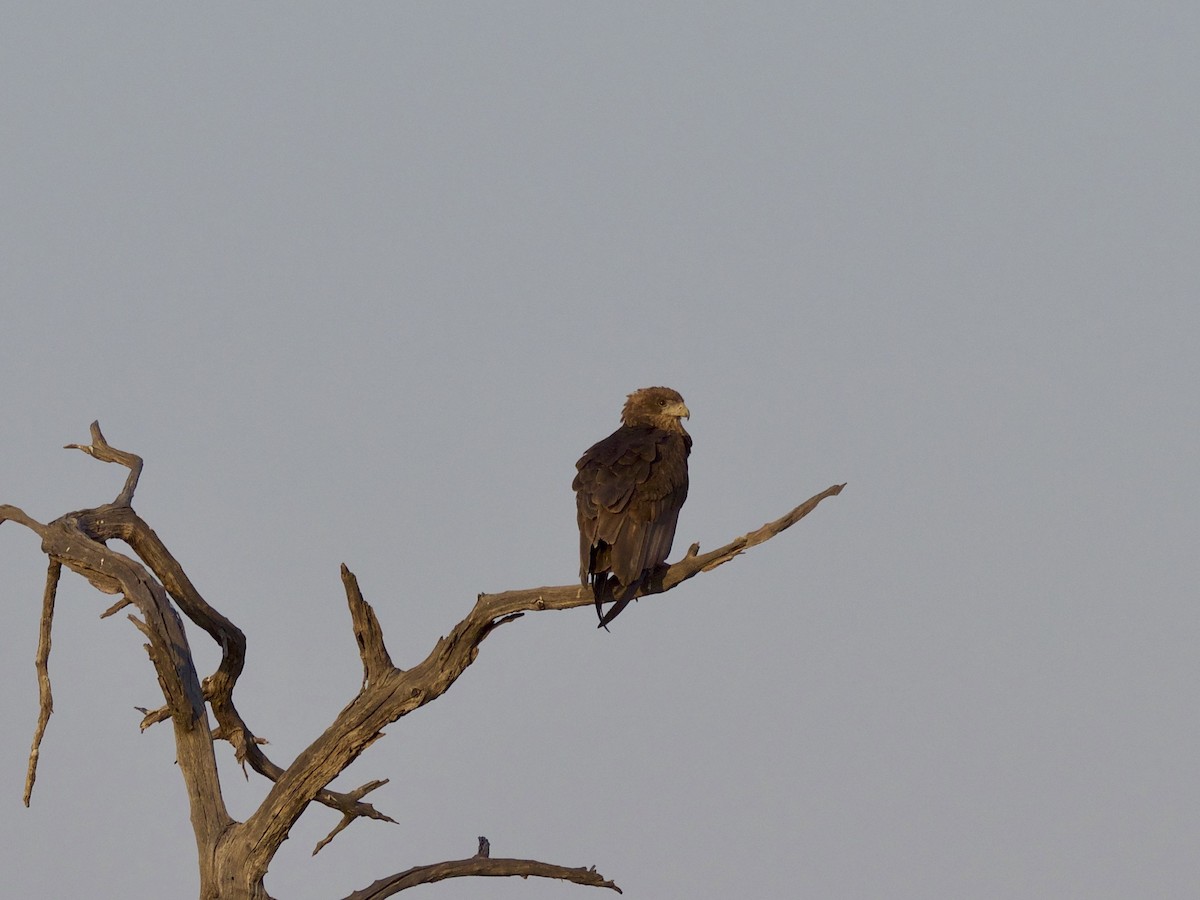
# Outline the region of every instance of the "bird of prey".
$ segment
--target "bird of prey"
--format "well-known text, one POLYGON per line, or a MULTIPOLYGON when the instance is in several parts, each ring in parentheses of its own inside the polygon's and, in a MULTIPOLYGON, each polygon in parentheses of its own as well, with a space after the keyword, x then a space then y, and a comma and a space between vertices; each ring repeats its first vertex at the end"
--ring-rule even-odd
POLYGON ((687 460, 693 443, 680 421, 690 413, 678 391, 664 387, 647 387, 629 394, 622 412, 622 425, 612 434, 587 450, 576 464, 577 471, 573 484, 577 501, 577 518, 580 534, 580 582, 592 585, 600 627, 606 627, 664 564, 671 549, 679 513, 688 492, 687 460), (602 611, 603 602, 614 602, 607 614, 602 611))

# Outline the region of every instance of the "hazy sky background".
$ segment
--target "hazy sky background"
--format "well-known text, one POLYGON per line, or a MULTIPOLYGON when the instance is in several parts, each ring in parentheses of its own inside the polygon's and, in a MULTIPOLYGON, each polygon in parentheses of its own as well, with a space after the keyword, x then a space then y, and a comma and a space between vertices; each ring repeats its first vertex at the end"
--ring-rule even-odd
MULTIPOLYGON (((273 864, 267 887, 281 900, 333 899, 408 866, 471 855, 486 834, 494 854, 597 867, 634 898, 1191 898, 1200 882, 1199 566, 1200 5, 1189 3, 878 4, 28 4, 9 7, 0 34, 1 498, 42 521, 114 498, 126 472, 62 450, 99 418, 111 443, 146 458, 136 503, 207 598, 247 632, 250 653, 236 699, 275 761, 286 765, 356 692, 361 672, 337 569, 345 560, 376 607, 397 664, 415 664, 483 592, 573 581, 578 567, 571 478, 580 452, 614 428, 626 392, 653 383, 679 388, 692 410, 692 486, 675 546, 715 547, 843 480, 849 487, 788 533, 676 591, 634 605, 604 634, 590 609, 531 615, 498 631, 447 696, 394 725, 337 785, 391 778, 371 799, 401 824, 356 823, 314 859, 308 853, 339 817, 314 806, 273 864)), ((139 633, 76 575, 63 576, 50 663, 56 700, 31 810, 19 803, 38 697, 33 662, 45 562, 32 533, 0 527, 0 779, 0 868, 11 896, 195 897, 195 849, 168 727, 139 734, 136 707, 161 704, 139 633)), ((557 882, 481 879, 419 888, 422 898, 567 898, 590 890, 557 882)), ((218 748, 231 812, 244 818, 268 788, 218 748)), ((202 672, 217 653, 194 633, 202 672)))

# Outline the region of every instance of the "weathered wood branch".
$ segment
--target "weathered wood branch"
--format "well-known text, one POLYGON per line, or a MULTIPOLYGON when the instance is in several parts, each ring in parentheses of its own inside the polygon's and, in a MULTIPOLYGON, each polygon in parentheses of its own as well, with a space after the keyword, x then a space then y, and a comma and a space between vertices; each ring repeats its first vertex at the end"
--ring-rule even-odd
POLYGON ((10 505, 0 505, 0 525, 7 521, 12 521, 22 525, 40 536, 44 536, 47 526, 40 523, 30 517, 17 507, 10 505))
POLYGON ((88 445, 72 444, 64 445, 64 449, 77 449, 103 462, 114 463, 127 467, 130 471, 125 484, 112 505, 118 507, 130 506, 143 466, 143 461, 139 456, 111 447, 103 436, 98 420, 91 423, 90 428, 92 443, 88 445))
POLYGON ((29 756, 23 802, 28 809, 35 780, 41 742, 53 710, 53 700, 49 675, 48 663, 51 646, 51 631, 57 588, 61 573, 61 562, 51 557, 48 566, 39 631, 39 640, 35 663, 39 686, 39 714, 29 756))
MULTIPOLYGON (((233 822, 222 799, 202 691, 183 626, 161 585, 138 562, 104 545, 102 536, 89 527, 93 520, 103 521, 109 507, 67 514, 42 527, 14 507, 0 508, 0 521, 12 520, 29 526, 42 537, 42 549, 50 559, 80 574, 102 593, 124 595, 140 612, 139 625, 150 640, 147 646, 174 727, 177 761, 187 789, 193 826, 199 848, 213 847, 233 822)), ((102 446, 93 455, 104 459, 107 453, 102 446)), ((131 478, 126 484, 126 493, 135 481, 131 478)))
MULTIPOLYGON (((436 644, 425 660, 410 669, 375 672, 353 700, 339 714, 327 730, 301 753, 290 768, 279 778, 263 806, 246 821, 254 845, 273 853, 316 793, 340 773, 393 722, 441 696, 475 660, 482 642, 492 630, 525 612, 552 609, 563 610, 595 603, 592 594, 577 584, 510 591, 494 594, 480 594, 472 611, 436 644)), ((796 507, 783 516, 706 554, 690 553, 666 569, 639 596, 666 592, 703 571, 711 570, 789 528, 813 510, 822 500, 840 493, 844 485, 835 485, 796 507)))
MULTIPOLYGON (((313 857, 326 846, 360 814, 355 811, 351 802, 336 826, 330 832, 327 836, 317 843, 312 852, 313 857)), ((381 779, 372 781, 344 795, 349 801, 357 801, 370 792, 388 783, 390 779, 381 779)), ((395 820, 385 816, 379 817, 394 824, 395 820)))
MULTIPOLYGON (((236 761, 274 782, 284 770, 270 759, 260 746, 267 742, 253 733, 240 714, 233 699, 233 692, 245 663, 246 639, 240 629, 207 603, 153 529, 130 508, 108 506, 88 513, 104 513, 81 520, 101 540, 116 538, 125 541, 151 569, 184 614, 207 633, 221 649, 222 655, 216 671, 202 681, 203 696, 210 705, 217 724, 213 737, 227 741, 233 747, 236 761)), ((372 804, 353 799, 349 794, 323 789, 314 800, 340 812, 391 823, 395 820, 376 809, 372 804)), ((146 713, 140 726, 144 729, 171 716, 167 706, 146 713)), ((104 614, 114 612, 122 604, 116 604, 104 614)))
MULTIPOLYGON (((26 782, 26 804, 34 782, 39 747, 52 709, 48 665, 55 590, 62 565, 82 575, 101 592, 121 596, 103 615, 133 604, 139 614, 128 618, 147 636, 147 646, 166 704, 145 714, 141 727, 170 719, 174 727, 178 764, 187 788, 200 861, 202 897, 223 900, 268 900, 262 883, 271 860, 309 804, 315 801, 343 812, 341 821, 312 851, 316 853, 359 816, 394 822, 361 798, 386 782, 373 781, 347 793, 332 792, 327 786, 395 721, 442 695, 476 659, 483 640, 498 627, 531 611, 592 606, 592 593, 575 584, 479 595, 469 613, 414 667, 405 671, 392 664, 378 619, 348 567, 342 566, 342 579, 364 673, 361 689, 329 726, 285 770, 270 760, 236 708, 232 694, 245 664, 246 640, 240 629, 206 602, 155 532, 130 507, 143 465, 139 456, 111 447, 94 421, 89 445, 67 445, 99 460, 126 466, 131 472, 113 504, 70 513, 43 526, 16 507, 0 505, 0 523, 13 520, 40 535, 49 563, 37 660, 40 710, 26 782), (217 739, 229 741, 243 769, 248 765, 274 783, 258 809, 241 824, 229 817, 220 790, 213 745, 217 739), (177 607, 221 648, 221 659, 214 673, 200 681, 177 607), (141 562, 106 546, 110 539, 124 540, 141 562)), ((469 875, 559 878, 581 884, 619 889, 590 869, 574 869, 531 860, 489 859, 482 838, 480 853, 471 858, 417 867, 379 881, 349 899, 382 898, 414 885, 469 875)), ((781 533, 845 486, 836 484, 774 521, 703 555, 694 544, 680 561, 662 568, 638 596, 663 593, 781 533)))
POLYGON ((467 859, 449 861, 413 868, 379 880, 367 887, 349 895, 343 900, 382 900, 408 888, 456 877, 537 877, 563 880, 582 885, 611 889, 619 894, 624 893, 613 881, 604 879, 594 868, 571 868, 525 859, 490 858, 478 855, 467 859))
POLYGON ((354 634, 359 647, 364 669, 363 682, 364 687, 394 668, 391 658, 384 643, 381 626, 370 604, 365 601, 358 584, 357 579, 343 562, 340 570, 351 615, 354 634))

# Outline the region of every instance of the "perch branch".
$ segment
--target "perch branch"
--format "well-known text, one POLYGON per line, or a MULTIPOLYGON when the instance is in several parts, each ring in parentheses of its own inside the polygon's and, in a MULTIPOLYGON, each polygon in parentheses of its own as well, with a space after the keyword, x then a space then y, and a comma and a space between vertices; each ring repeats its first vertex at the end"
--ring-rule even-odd
MULTIPOLYGON (((382 673, 376 672, 324 732, 298 756, 291 767, 281 774, 267 798, 245 824, 253 846, 260 848, 266 860, 283 841, 309 802, 382 733, 385 727, 442 695, 475 660, 482 642, 495 628, 527 611, 581 607, 595 603, 591 593, 575 584, 479 595, 473 609, 445 637, 441 638, 424 661, 405 671, 393 667, 382 673)), ((690 554, 668 568, 637 596, 666 592, 702 571, 708 571, 736 557, 746 549, 774 537, 810 513, 824 499, 838 494, 845 485, 835 485, 796 507, 783 516, 707 554, 690 554)))
MULTIPOLYGON (((665 592, 700 573, 712 570, 738 556, 746 550, 776 536, 809 514, 825 499, 840 494, 845 484, 832 486, 810 498, 781 517, 708 553, 699 554, 699 544, 693 544, 683 558, 660 571, 651 584, 634 595, 640 597, 665 592)), ((550 609, 562 610, 594 604, 594 596, 575 585, 516 590, 493 594, 481 594, 478 599, 477 612, 482 606, 493 619, 520 611, 550 609)))
POLYGON ((699 545, 694 543, 684 558, 669 568, 662 579, 661 590, 668 590, 704 571, 709 571, 731 560, 746 550, 774 537, 790 527, 813 511, 820 502, 829 497, 839 495, 846 484, 832 486, 801 504, 778 519, 767 523, 758 529, 706 554, 698 554, 699 545))
POLYGON ((35 781, 41 741, 53 709, 53 701, 48 668, 48 662, 51 646, 51 631, 57 588, 61 573, 61 563, 51 556, 48 567, 44 592, 42 613, 39 630, 39 640, 35 663, 39 687, 39 714, 29 757, 23 800, 28 809, 35 781))

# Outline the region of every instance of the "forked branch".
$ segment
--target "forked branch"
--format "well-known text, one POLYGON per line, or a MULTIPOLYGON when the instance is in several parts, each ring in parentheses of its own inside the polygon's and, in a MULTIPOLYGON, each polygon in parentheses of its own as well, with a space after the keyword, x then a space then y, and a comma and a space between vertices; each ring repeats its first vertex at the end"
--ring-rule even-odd
POLYGON ((91 445, 70 444, 64 445, 64 449, 77 449, 103 462, 121 464, 130 470, 124 487, 113 502, 112 506, 130 506, 143 466, 143 461, 139 456, 111 447, 103 436, 98 420, 91 423, 90 430, 92 441, 91 445))
MULTIPOLYGON (((339 714, 329 728, 304 750, 289 769, 280 776, 263 806, 245 823, 258 847, 278 848, 318 788, 326 786, 393 722, 441 696, 475 660, 483 640, 497 627, 526 612, 587 606, 595 602, 590 592, 575 584, 479 595, 473 609, 446 636, 440 639, 426 659, 407 671, 364 662, 369 674, 360 692, 339 714)), ((825 498, 839 494, 845 485, 835 485, 796 507, 783 516, 703 556, 691 551, 680 561, 670 566, 638 596, 667 592, 702 571, 711 570, 789 528, 812 511, 825 498)), ((351 609, 361 602, 365 610, 369 610, 358 591, 357 581, 346 573, 351 609)))

